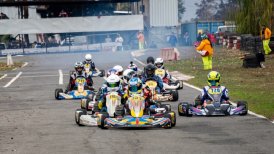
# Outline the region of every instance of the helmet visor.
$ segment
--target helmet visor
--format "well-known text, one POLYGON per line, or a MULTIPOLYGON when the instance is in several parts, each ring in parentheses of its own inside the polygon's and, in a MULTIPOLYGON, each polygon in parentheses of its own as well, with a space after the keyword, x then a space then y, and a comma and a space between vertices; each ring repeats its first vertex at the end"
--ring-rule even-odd
POLYGON ((107 86, 110 88, 114 88, 119 86, 119 82, 115 82, 113 83, 107 83, 107 86))
POLYGON ((208 80, 209 84, 212 86, 217 86, 217 83, 220 81, 218 80, 208 80))
POLYGON ((160 68, 162 65, 162 63, 156 63, 156 67, 160 68))

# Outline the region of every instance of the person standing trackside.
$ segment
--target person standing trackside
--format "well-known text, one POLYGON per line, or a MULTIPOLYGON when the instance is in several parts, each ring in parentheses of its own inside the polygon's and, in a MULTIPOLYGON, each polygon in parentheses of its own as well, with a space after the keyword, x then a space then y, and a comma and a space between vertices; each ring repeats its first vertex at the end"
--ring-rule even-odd
POLYGON ((204 70, 211 70, 212 68, 212 61, 213 49, 212 44, 208 38, 209 37, 205 34, 202 34, 201 36, 202 40, 200 44, 196 47, 197 52, 202 56, 203 66, 204 66, 204 70))
POLYGON ((137 37, 139 44, 139 50, 143 50, 144 49, 144 45, 145 41, 144 35, 140 30, 137 35, 137 37))
POLYGON ((272 50, 271 49, 269 46, 269 44, 271 36, 271 30, 264 25, 262 25, 261 38, 263 41, 263 47, 265 52, 265 56, 266 55, 270 54, 272 50))

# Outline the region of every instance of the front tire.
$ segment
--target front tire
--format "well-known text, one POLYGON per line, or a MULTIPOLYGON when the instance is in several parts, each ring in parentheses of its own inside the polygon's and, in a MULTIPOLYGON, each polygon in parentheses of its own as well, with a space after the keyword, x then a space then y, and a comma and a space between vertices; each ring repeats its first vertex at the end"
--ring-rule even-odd
POLYGON ((63 93, 63 89, 55 89, 55 99, 60 100, 59 95, 60 97, 60 93, 63 93))
POLYGON ((80 123, 80 117, 83 115, 87 115, 87 111, 84 109, 77 109, 75 112, 75 120, 76 124, 78 124, 80 126, 85 126, 80 123))
POLYGON ((172 101, 178 101, 179 97, 178 91, 176 90, 175 90, 171 92, 172 97, 172 101))

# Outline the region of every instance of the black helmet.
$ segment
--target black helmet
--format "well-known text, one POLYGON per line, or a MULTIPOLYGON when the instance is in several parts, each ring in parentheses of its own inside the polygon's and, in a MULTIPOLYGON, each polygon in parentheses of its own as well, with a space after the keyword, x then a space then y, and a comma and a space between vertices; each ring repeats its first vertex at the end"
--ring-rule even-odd
POLYGON ((147 58, 147 64, 154 64, 155 61, 153 57, 151 57, 151 56, 147 58))
POLYGON ((152 77, 155 73, 156 67, 152 64, 148 64, 145 68, 145 73, 147 77, 152 77))

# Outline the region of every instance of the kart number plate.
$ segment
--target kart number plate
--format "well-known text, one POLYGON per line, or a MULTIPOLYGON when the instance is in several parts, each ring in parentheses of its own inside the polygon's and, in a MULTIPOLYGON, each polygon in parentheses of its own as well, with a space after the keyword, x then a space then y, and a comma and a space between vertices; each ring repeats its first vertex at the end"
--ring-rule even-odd
POLYGON ((77 78, 76 81, 78 84, 82 84, 86 82, 87 81, 83 78, 77 78))
POLYGON ((116 95, 110 95, 110 99, 113 101, 114 101, 118 100, 118 96, 116 95))
POLYGON ((209 94, 214 94, 212 95, 216 94, 220 94, 221 92, 221 88, 212 88, 208 90, 209 94))
POLYGON ((147 81, 146 84, 148 87, 153 87, 154 89, 157 85, 158 84, 154 81, 147 81))

